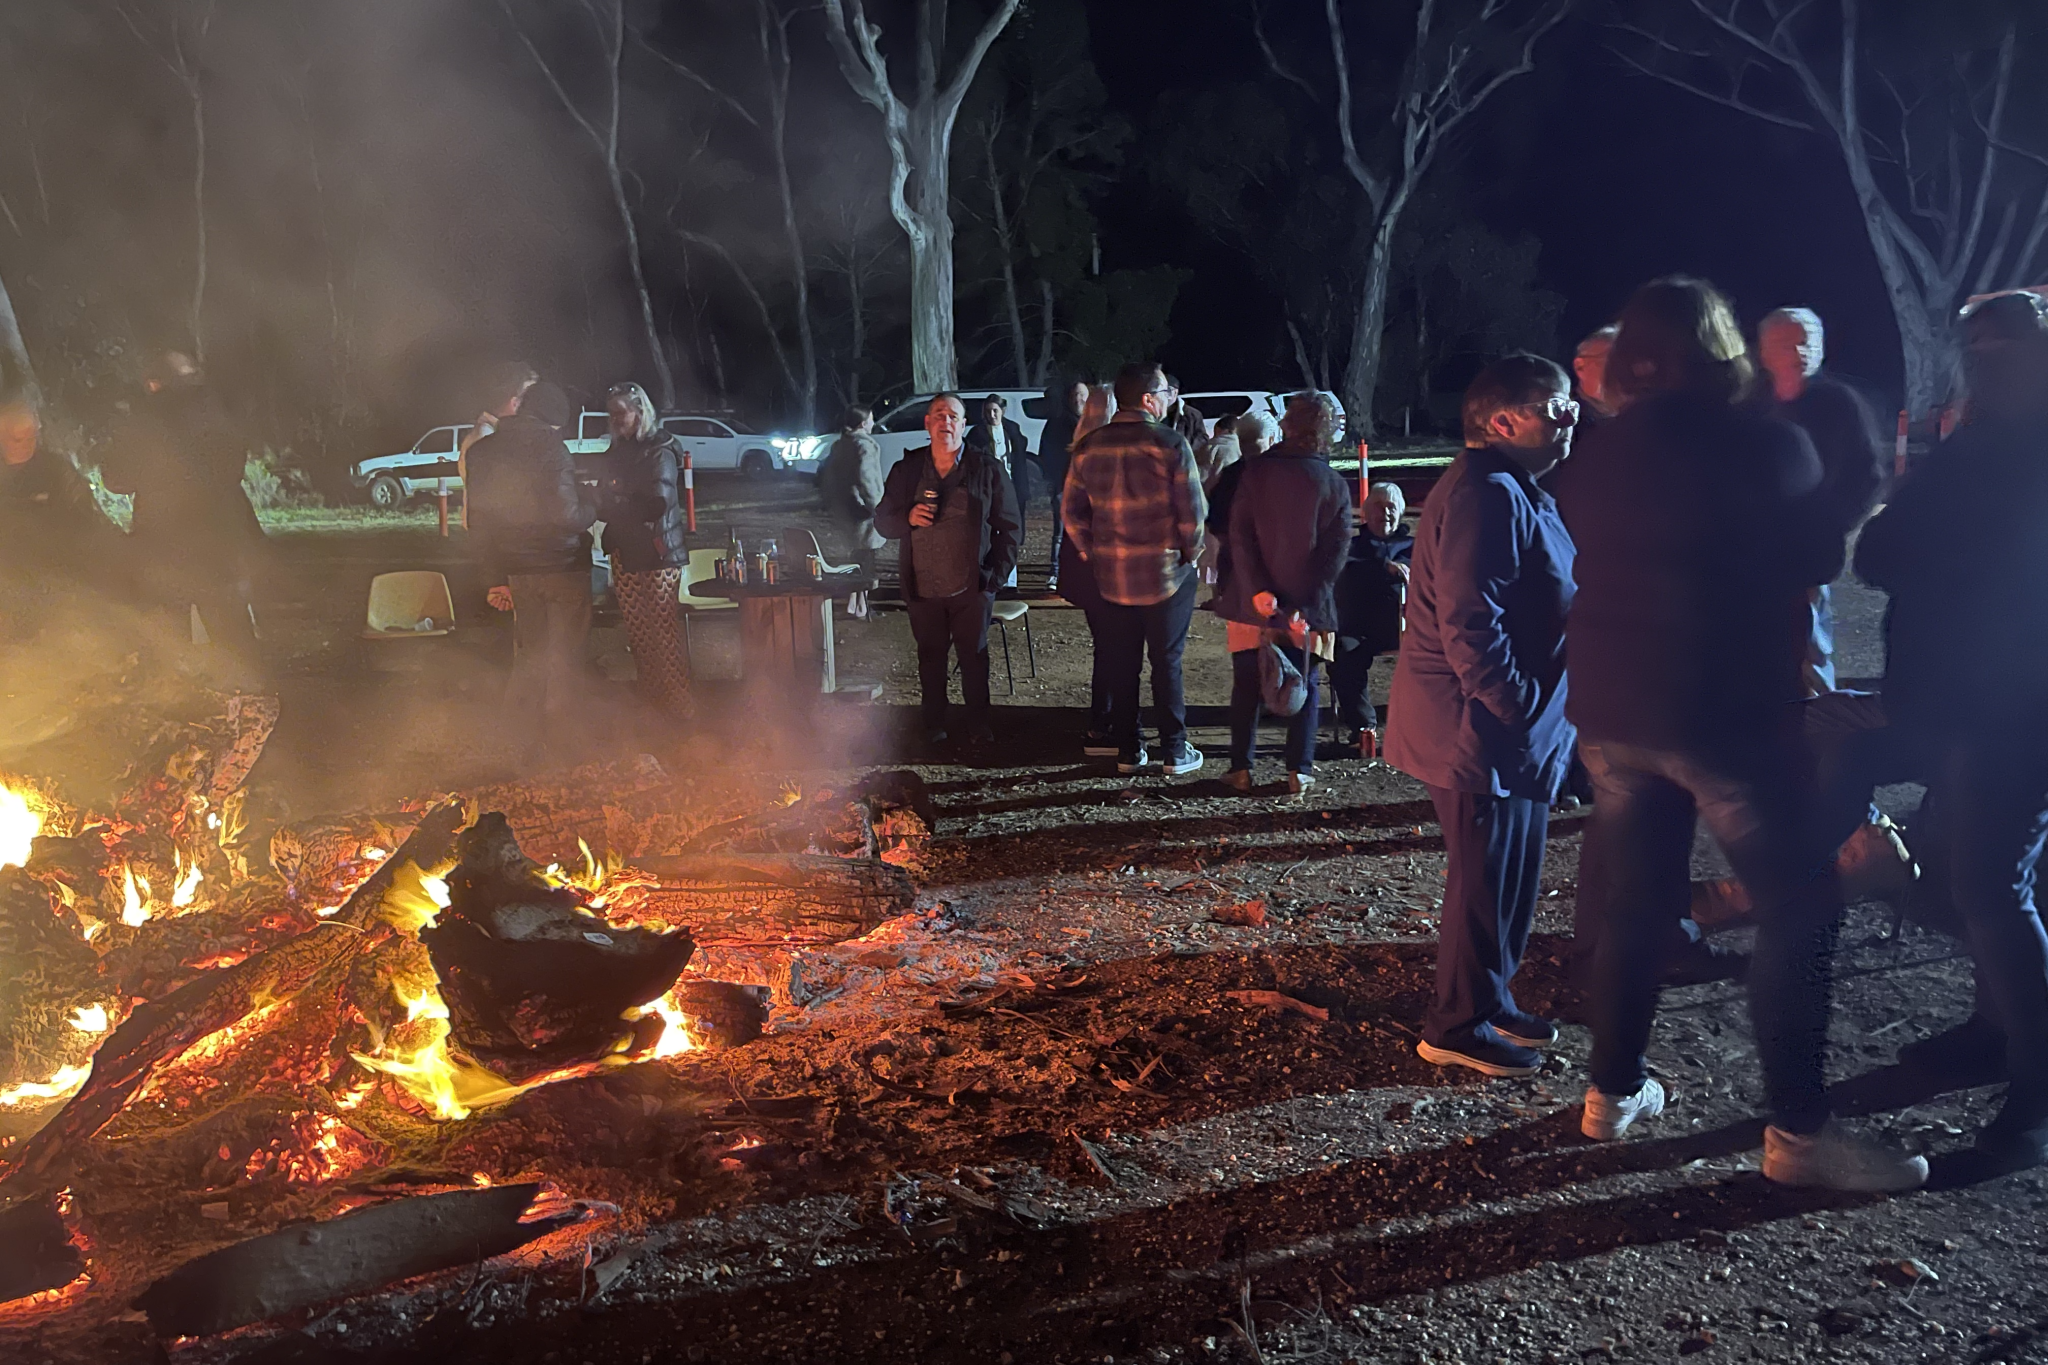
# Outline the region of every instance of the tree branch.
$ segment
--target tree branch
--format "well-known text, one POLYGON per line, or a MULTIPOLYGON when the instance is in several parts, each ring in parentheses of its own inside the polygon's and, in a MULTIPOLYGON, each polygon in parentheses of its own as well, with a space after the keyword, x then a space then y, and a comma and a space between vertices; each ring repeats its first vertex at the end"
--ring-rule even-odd
POLYGON ((637 45, 671 70, 718 100, 749 125, 758 129, 760 124, 756 116, 737 98, 715 85, 687 64, 654 46, 645 35, 635 30, 632 36, 637 45))
MULTIPOLYGON (((1367 195, 1376 213, 1382 212, 1387 198, 1387 183, 1384 177, 1376 174, 1366 165, 1358 150, 1352 120, 1352 95, 1345 36, 1336 0, 1325 0, 1325 14, 1336 74, 1337 96, 1335 115, 1342 146, 1344 166, 1367 195)), ((1423 0, 1426 14, 1430 0, 1423 0)))
POLYGON ((1319 95, 1308 81, 1283 64, 1277 53, 1271 44, 1263 24, 1263 10, 1259 0, 1251 0, 1250 11, 1254 36, 1266 63, 1275 76, 1295 85, 1305 93, 1313 106, 1319 107, 1321 103, 1319 95))
MULTIPOLYGON (((1724 95, 1687 80, 1673 72, 1656 67, 1637 58, 1618 45, 1609 45, 1610 53, 1637 72, 1705 100, 1772 124, 1803 132, 1815 131, 1810 123, 1774 112, 1741 97, 1741 71, 1731 82, 1730 92, 1724 95)), ((1619 24, 1612 26, 1646 41, 1658 50, 1676 56, 1701 57, 1708 54, 1689 52, 1665 41, 1662 37, 1628 24, 1619 24)))
POLYGON ((564 109, 601 152, 606 149, 606 140, 577 106, 544 57, 520 23, 508 0, 499 0, 499 7, 513 31, 541 71, 564 109))

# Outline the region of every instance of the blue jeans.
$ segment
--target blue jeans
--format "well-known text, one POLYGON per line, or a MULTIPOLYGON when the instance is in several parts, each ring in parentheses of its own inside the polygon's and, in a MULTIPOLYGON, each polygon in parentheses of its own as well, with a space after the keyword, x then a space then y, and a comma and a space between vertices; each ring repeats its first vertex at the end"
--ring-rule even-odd
POLYGON ((1758 929, 1748 980, 1751 1019, 1774 1123, 1792 1133, 1813 1133, 1827 1120, 1829 1110, 1823 1067, 1835 934, 1841 906, 1831 847, 1818 844, 1797 748, 1767 742, 1734 744, 1712 756, 1606 743, 1582 743, 1581 753, 1596 792, 1594 819, 1603 831, 1607 924, 1594 962, 1592 1082, 1605 1094, 1632 1095, 1648 1076, 1645 1056, 1673 907, 1687 900, 1694 820, 1704 821, 1757 906, 1758 929))
POLYGON ((1526 950, 1538 898, 1547 838, 1548 802, 1524 797, 1499 797, 1431 787, 1429 792, 1439 818, 1448 859, 1435 978, 1435 998, 1424 1023, 1423 1038, 1437 1047, 1469 1041, 1479 1025, 1508 1019, 1518 1012, 1510 985, 1526 950))
MULTIPOLYGON (((1231 736, 1229 758, 1231 770, 1250 770, 1255 757, 1258 723, 1262 713, 1262 697, 1259 673, 1259 651, 1255 649, 1232 653, 1233 682, 1230 703, 1231 736)), ((1281 651, 1302 673, 1308 689, 1303 707, 1288 719, 1283 758, 1290 773, 1303 774, 1313 772, 1319 713, 1319 691, 1315 677, 1316 662, 1307 649, 1283 646, 1281 651)))
POLYGON ((1148 654, 1151 666, 1152 692, 1160 743, 1170 753, 1186 736, 1186 718, 1182 679, 1182 658, 1195 604, 1197 580, 1191 573, 1178 592, 1162 601, 1137 607, 1105 601, 1100 608, 1101 628, 1096 647, 1108 654, 1111 733, 1125 758, 1136 754, 1140 743, 1140 679, 1148 654))

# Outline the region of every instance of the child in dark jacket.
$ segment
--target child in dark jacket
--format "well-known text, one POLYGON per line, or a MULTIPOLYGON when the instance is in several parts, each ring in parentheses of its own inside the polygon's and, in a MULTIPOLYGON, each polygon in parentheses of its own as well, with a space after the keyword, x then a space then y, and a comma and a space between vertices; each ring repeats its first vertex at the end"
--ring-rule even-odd
POLYGON ((1366 689, 1375 656, 1394 653, 1399 647, 1409 561, 1414 541, 1401 530, 1406 500, 1399 487, 1389 481, 1370 486, 1359 533, 1352 539, 1349 558, 1336 585, 1338 640, 1330 676, 1346 743, 1359 745, 1364 756, 1372 757, 1380 721, 1366 689))

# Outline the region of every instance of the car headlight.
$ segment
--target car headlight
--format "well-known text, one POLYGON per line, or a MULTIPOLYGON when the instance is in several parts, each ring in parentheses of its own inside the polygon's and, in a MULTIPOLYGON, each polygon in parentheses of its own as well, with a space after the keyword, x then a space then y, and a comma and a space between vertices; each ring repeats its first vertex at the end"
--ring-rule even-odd
POLYGON ((771 446, 778 450, 786 449, 797 443, 788 438, 778 437, 771 437, 770 442, 771 446))

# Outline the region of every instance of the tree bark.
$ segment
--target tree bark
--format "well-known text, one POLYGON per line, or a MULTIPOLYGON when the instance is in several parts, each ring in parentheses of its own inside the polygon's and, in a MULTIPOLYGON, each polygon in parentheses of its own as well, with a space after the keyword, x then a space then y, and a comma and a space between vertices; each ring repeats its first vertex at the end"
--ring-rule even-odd
POLYGON ((1352 342, 1344 374, 1341 396, 1351 432, 1362 437, 1374 431, 1373 404, 1380 367, 1388 284, 1391 272, 1394 233, 1401 206, 1397 201, 1383 217, 1369 247, 1368 257, 1354 318, 1352 342))
POLYGON ((1012 228, 1004 197, 994 144, 994 125, 984 129, 982 148, 992 213, 992 223, 1002 260, 1001 273, 1016 383, 1021 387, 1029 384, 1028 352, 1018 289, 1012 228))
POLYGON ((40 388, 4 278, 0 278, 0 365, 4 365, 5 374, 0 374, 0 401, 20 398, 40 413, 43 400, 40 388))
POLYGON ((1041 300, 1042 326, 1039 357, 1035 382, 1038 387, 1044 388, 1051 383, 1054 354, 1055 324, 1055 293, 1052 283, 1048 279, 1040 278, 1039 285, 1041 300))
POLYGON ((811 313, 807 259, 792 189, 786 141, 788 98, 791 66, 787 29, 788 15, 771 15, 768 0, 757 0, 760 42, 769 91, 769 135, 782 207, 784 236, 796 296, 795 309, 802 379, 799 396, 804 424, 817 422, 818 358, 811 313))

